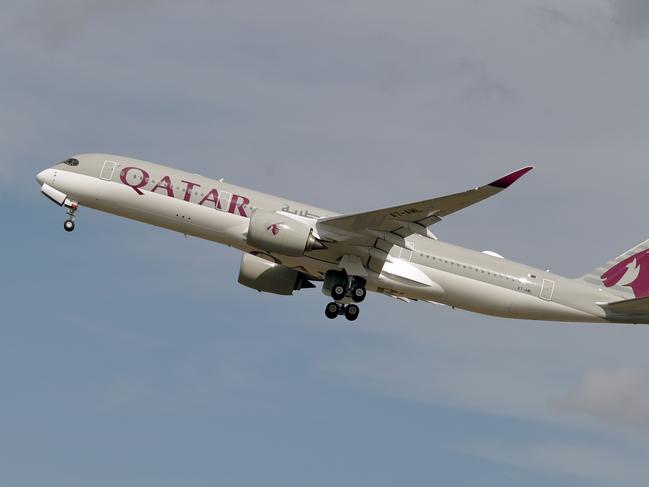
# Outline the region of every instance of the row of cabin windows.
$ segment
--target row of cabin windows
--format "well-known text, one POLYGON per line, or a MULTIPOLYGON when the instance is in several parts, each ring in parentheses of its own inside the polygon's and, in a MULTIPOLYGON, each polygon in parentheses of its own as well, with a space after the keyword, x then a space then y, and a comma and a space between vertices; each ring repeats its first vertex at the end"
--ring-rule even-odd
POLYGON ((514 278, 503 274, 489 271, 471 266, 469 266, 445 259, 439 258, 426 254, 420 253, 420 256, 435 261, 439 261, 452 266, 456 266, 463 269, 475 271, 477 273, 486 274, 498 278, 500 278, 514 282, 518 280, 514 278))
MULTIPOLYGON (((225 191, 222 192, 218 194, 228 195, 229 196, 223 200, 227 204, 231 198, 231 194, 225 191)), ((195 196, 205 197, 205 193, 201 192, 200 194, 198 191, 194 191, 193 194, 195 196)), ((180 191, 184 189, 179 186, 173 187, 173 185, 170 189, 177 191, 180 191)), ((154 186, 158 183, 154 180, 150 180, 150 181, 154 186)), ((244 208, 253 208, 249 205, 243 205, 244 208)), ((183 191, 182 195, 186 194, 183 191)), ((161 188, 165 188, 167 187, 163 187, 161 188)))
MULTIPOLYGON (((183 190, 185 189, 178 186, 174 187, 173 186, 168 189, 179 191, 183 190)), ((199 192, 194 190, 193 195, 195 196, 199 196, 199 192)), ((149 181, 155 186, 158 183, 154 180, 149 181)), ((200 192, 200 196, 203 197, 205 196, 205 193, 200 192)), ((229 195, 231 193, 225 192, 223 192, 223 194, 227 194, 229 195)), ((166 187, 161 187, 162 189, 166 189, 166 187)), ((185 195, 184 191, 182 194, 185 195)))

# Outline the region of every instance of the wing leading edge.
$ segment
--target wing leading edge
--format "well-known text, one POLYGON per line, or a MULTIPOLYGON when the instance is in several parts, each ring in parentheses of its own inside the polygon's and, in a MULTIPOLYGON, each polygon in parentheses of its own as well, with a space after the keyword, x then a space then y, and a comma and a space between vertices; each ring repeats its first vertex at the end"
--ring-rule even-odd
POLYGON ((497 194, 509 187, 534 167, 527 166, 502 177, 486 185, 455 194, 366 212, 323 218, 316 221, 316 229, 321 238, 331 243, 327 245, 331 251, 339 255, 339 259, 346 255, 353 255, 361 258, 364 266, 369 270, 380 273, 393 245, 407 248, 406 238, 414 234, 435 238, 427 228, 449 215, 497 194))
POLYGON ((365 212, 320 219, 317 223, 318 227, 328 228, 354 234, 365 234, 369 232, 388 232, 404 238, 413 234, 419 234, 430 236, 425 228, 439 222, 442 218, 497 194, 510 186, 525 174, 533 169, 533 166, 527 166, 502 177, 486 185, 463 192, 436 198, 365 212))

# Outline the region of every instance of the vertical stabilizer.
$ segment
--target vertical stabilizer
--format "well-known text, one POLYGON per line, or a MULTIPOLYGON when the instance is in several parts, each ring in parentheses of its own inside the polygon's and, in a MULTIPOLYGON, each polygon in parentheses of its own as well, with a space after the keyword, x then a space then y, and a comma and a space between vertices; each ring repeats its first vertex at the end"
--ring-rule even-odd
POLYGON ((606 288, 610 291, 626 299, 649 297, 649 239, 629 250, 583 277, 582 279, 591 284, 606 288))

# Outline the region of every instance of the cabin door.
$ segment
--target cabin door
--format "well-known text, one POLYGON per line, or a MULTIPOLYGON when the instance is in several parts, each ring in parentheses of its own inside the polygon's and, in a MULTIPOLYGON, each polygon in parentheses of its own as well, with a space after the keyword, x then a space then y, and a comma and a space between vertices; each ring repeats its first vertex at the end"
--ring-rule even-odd
POLYGON ((112 179, 114 171, 115 171, 116 163, 114 162, 109 161, 105 161, 102 168, 100 175, 101 179, 110 181, 112 179))
POLYGON ((547 279, 543 279, 542 288, 539 297, 544 300, 551 301, 554 293, 555 281, 547 279))

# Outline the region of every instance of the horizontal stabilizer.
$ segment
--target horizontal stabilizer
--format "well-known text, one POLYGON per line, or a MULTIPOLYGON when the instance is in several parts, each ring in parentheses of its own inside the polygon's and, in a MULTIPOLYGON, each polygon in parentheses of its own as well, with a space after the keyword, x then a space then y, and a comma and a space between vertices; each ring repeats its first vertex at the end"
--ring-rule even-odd
POLYGON ((604 307, 617 314, 634 315, 649 315, 649 297, 644 297, 642 298, 638 298, 613 302, 605 304, 604 307))

